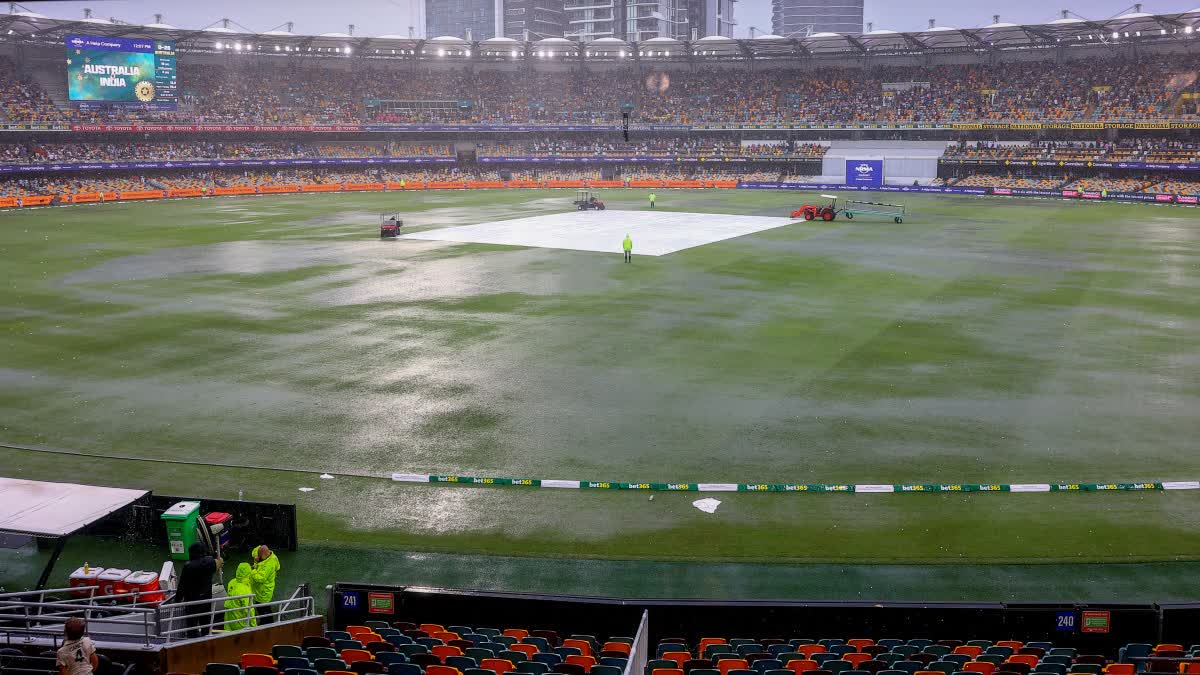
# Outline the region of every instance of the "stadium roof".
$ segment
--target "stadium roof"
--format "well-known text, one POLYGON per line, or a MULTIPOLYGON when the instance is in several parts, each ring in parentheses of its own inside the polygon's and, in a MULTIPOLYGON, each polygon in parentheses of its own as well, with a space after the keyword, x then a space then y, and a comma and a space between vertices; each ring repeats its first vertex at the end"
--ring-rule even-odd
POLYGON ((876 30, 859 34, 818 33, 806 36, 761 35, 751 39, 734 40, 709 37, 691 41, 655 37, 637 44, 610 37, 586 43, 557 38, 528 42, 489 40, 473 43, 451 35, 427 39, 391 34, 374 37, 334 33, 299 35, 278 29, 257 33, 228 20, 198 29, 176 28, 164 23, 142 25, 99 19, 56 19, 28 11, 0 14, 0 41, 51 45, 60 43, 66 34, 80 33, 111 37, 142 37, 177 41, 179 52, 236 52, 286 55, 301 52, 312 56, 423 59, 549 58, 609 60, 622 59, 788 59, 828 56, 896 55, 947 52, 982 52, 1111 44, 1152 44, 1193 39, 1200 28, 1200 7, 1186 12, 1153 15, 1136 10, 1111 19, 1093 20, 1067 15, 1044 24, 1017 25, 999 22, 979 28, 934 27, 913 33, 876 30))

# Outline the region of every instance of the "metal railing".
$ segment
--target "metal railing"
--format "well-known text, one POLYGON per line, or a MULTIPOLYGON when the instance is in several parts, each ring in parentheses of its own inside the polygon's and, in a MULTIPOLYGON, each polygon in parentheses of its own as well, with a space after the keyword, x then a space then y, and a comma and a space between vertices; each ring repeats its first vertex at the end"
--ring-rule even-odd
POLYGON ((140 643, 146 650, 173 642, 227 632, 231 624, 246 622, 248 618, 269 617, 272 624, 315 616, 315 601, 305 586, 300 586, 287 599, 256 603, 252 594, 182 602, 176 602, 171 591, 141 591, 111 595, 94 595, 98 587, 89 586, 0 594, 0 636, 5 644, 47 643, 57 648, 63 634, 63 625, 70 618, 83 618, 88 624, 88 633, 94 640, 127 643, 140 643), (227 618, 224 603, 228 600, 248 600, 249 604, 227 610, 233 614, 227 618), (86 596, 62 599, 46 596, 83 592, 86 596))

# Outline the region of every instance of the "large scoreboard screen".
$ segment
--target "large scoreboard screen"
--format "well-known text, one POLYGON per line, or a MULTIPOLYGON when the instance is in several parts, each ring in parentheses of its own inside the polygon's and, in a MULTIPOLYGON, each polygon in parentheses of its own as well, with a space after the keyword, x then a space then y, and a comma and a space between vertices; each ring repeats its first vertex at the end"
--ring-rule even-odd
POLYGON ((66 40, 69 99, 85 107, 96 105, 137 105, 161 109, 175 109, 177 100, 176 55, 174 42, 140 38, 131 39, 74 35, 67 35, 66 40))

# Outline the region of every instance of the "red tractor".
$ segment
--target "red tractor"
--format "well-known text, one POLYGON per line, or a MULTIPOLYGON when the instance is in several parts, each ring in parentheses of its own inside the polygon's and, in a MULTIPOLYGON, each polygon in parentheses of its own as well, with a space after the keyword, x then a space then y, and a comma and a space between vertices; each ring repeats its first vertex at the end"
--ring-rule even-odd
POLYGON ((839 212, 837 205, 837 197, 832 195, 820 195, 824 198, 832 200, 828 205, 822 205, 806 204, 791 213, 791 218, 802 218, 807 221, 809 221, 819 218, 824 221, 833 221, 839 212))

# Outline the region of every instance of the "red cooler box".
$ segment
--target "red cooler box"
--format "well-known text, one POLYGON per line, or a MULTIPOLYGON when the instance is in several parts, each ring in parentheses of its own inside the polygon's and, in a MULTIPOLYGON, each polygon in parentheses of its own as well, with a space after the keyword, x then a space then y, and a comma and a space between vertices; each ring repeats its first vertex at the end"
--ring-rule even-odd
MULTIPOLYGON (((105 568, 99 567, 90 567, 85 571, 85 567, 79 567, 69 577, 69 586, 73 589, 80 587, 99 586, 98 576, 105 572, 105 568)), ((83 590, 71 590, 72 595, 76 597, 87 597, 94 592, 90 589, 83 590)), ((100 591, 96 589, 95 594, 99 595, 100 591)))
POLYGON ((228 547, 231 539, 231 532, 232 518, 231 514, 222 512, 212 512, 204 515, 204 520, 211 532, 213 525, 220 525, 222 529, 218 536, 218 543, 222 549, 228 547))
POLYGON ((158 604, 163 602, 164 596, 160 588, 158 574, 152 572, 136 571, 131 573, 116 585, 118 594, 133 593, 140 593, 144 595, 128 598, 129 602, 147 603, 158 604))
POLYGON ((130 574, 130 570, 126 569, 109 568, 97 576, 98 587, 97 596, 110 596, 118 593, 117 586, 130 574))

